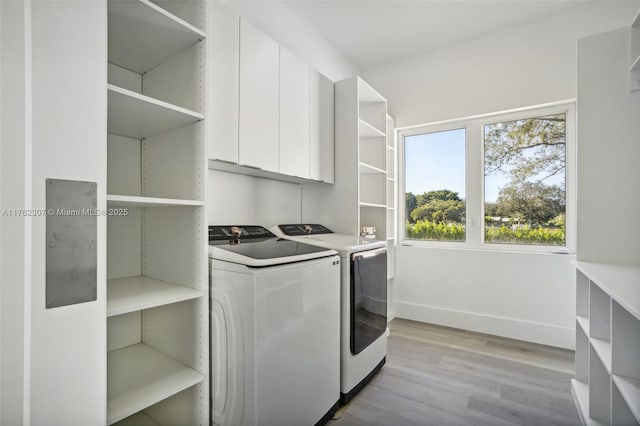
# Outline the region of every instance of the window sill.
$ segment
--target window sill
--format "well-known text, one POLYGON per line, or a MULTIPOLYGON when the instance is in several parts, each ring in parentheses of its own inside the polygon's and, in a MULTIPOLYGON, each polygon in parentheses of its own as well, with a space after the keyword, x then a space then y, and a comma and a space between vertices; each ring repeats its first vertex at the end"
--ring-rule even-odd
POLYGON ((508 253, 533 254, 569 256, 575 256, 575 253, 570 251, 567 247, 561 246, 536 246, 509 244, 485 244, 473 246, 465 242, 456 243, 452 242, 423 241, 413 240, 404 240, 399 242, 399 246, 404 247, 409 247, 429 249, 470 251, 483 252, 508 253))

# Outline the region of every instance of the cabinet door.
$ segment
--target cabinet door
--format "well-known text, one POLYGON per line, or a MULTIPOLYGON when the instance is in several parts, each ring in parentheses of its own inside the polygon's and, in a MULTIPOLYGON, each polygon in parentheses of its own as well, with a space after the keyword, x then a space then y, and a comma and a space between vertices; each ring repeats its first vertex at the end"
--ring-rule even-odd
POLYGON ((280 154, 280 173, 305 178, 309 178, 309 66, 300 60, 285 48, 280 47, 280 144, 279 148, 280 154))
POLYGON ((310 171, 309 176, 311 179, 320 180, 329 183, 334 183, 334 83, 316 70, 310 70, 310 171))
POLYGON ((245 19, 240 20, 240 82, 239 147, 239 164, 275 172, 279 171, 279 44, 261 32, 245 19))
POLYGON ((208 94, 211 113, 207 114, 208 136, 208 158, 237 163, 238 159, 239 67, 240 42, 239 35, 239 15, 235 14, 218 2, 208 2, 207 8, 209 35, 206 42, 208 47, 207 64, 206 70, 209 75, 208 94))

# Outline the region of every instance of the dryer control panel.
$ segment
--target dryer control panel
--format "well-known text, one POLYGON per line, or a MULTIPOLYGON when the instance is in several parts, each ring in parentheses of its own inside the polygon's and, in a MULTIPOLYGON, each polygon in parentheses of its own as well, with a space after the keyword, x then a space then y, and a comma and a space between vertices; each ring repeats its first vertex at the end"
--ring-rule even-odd
POLYGON ((299 236, 321 234, 326 234, 334 232, 322 225, 318 224, 286 224, 282 225, 279 225, 280 230, 286 235, 291 236, 299 236))

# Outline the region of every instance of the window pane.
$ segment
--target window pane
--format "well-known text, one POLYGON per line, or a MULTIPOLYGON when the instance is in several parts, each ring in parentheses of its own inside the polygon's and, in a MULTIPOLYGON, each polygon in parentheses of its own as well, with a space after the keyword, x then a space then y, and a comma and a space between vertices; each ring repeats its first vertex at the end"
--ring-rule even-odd
POLYGON ((465 217, 466 213, 465 192, 465 128, 447 131, 409 136, 405 137, 405 198, 406 202, 405 215, 405 238, 418 240, 455 241, 465 241, 465 217))
POLYGON ((565 192, 566 142, 566 120, 565 113, 484 125, 485 195, 485 242, 498 243, 552 245, 565 245, 566 196, 565 192))

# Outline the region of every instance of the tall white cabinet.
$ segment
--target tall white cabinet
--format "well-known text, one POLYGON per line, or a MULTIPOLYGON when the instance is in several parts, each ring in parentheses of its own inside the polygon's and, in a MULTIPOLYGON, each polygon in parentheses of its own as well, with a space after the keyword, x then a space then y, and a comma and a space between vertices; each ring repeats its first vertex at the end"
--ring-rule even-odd
POLYGON ((206 176, 205 129, 205 64, 204 1, 185 2, 127 0, 108 2, 108 44, 107 189, 108 216, 107 232, 107 424, 208 424, 208 289, 204 200, 206 176))
POLYGON ((640 244, 640 224, 637 219, 640 215, 640 180, 637 173, 637 160, 640 156, 640 146, 637 142, 640 134, 640 91, 631 91, 627 78, 629 71, 629 52, 637 52, 637 29, 632 26, 578 40, 578 161, 577 198, 578 226, 576 288, 576 343, 575 360, 576 376, 572 383, 572 392, 583 424, 640 425, 640 244), (615 205, 615 209, 603 209, 603 200, 608 206, 615 205))

